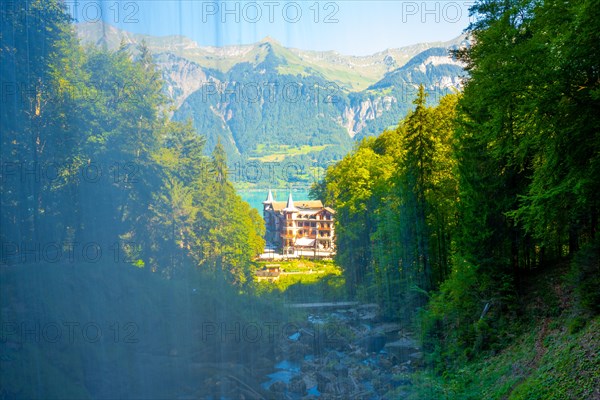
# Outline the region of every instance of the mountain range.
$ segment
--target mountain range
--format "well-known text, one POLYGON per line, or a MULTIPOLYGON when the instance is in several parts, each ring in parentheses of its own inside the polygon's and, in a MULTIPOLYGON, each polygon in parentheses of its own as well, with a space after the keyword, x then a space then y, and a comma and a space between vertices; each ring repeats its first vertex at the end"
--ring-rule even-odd
POLYGON ((280 162, 286 160, 323 165, 341 157, 361 138, 376 134, 398 123, 410 108, 418 85, 423 84, 429 96, 429 102, 434 105, 442 95, 461 88, 465 72, 462 65, 451 57, 449 50, 471 45, 465 35, 447 42, 422 43, 395 49, 389 49, 367 56, 344 55, 333 51, 311 51, 284 47, 273 38, 268 37, 255 44, 218 47, 204 47, 183 36, 158 37, 131 33, 103 23, 77 24, 77 31, 82 43, 101 46, 113 50, 124 44, 134 54, 138 44, 144 42, 152 53, 165 81, 165 91, 171 98, 175 107, 173 118, 177 120, 192 120, 197 131, 207 137, 207 152, 220 140, 232 160, 255 160, 265 162, 280 162))

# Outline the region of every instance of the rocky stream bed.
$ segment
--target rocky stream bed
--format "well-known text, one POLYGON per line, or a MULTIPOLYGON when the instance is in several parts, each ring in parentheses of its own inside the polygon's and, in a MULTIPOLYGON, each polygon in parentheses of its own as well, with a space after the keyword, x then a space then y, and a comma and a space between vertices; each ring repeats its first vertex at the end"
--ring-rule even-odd
POLYGON ((414 339, 399 324, 384 322, 379 319, 377 308, 369 304, 348 309, 326 310, 311 313, 306 322, 298 325, 298 329, 278 344, 275 357, 276 361, 274 371, 268 374, 261 387, 268 399, 304 399, 398 399, 411 389, 411 372, 421 364, 422 356, 414 339))

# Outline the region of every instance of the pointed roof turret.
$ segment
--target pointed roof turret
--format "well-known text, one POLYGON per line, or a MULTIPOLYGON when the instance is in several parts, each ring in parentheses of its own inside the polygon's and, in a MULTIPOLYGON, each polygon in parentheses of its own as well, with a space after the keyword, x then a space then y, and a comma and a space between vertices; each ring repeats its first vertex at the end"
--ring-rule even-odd
POLYGON ((297 211, 299 210, 295 207, 291 191, 290 191, 286 206, 283 211, 287 211, 288 212, 293 211, 297 211))
POLYGON ((266 200, 261 203, 266 204, 273 204, 274 202, 273 196, 270 188, 268 194, 268 195, 266 200))

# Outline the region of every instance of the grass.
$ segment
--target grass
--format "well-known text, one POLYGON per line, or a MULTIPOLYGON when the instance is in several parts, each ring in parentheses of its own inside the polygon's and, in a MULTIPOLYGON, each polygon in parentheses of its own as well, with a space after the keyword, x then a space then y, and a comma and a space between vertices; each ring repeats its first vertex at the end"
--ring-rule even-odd
POLYGON ((588 323, 586 327, 574 334, 569 333, 567 328, 563 328, 569 321, 562 321, 561 327, 552 331, 545 337, 544 341, 547 351, 541 360, 540 364, 521 384, 516 387, 509 398, 514 399, 548 400, 553 399, 600 399, 600 317, 596 317, 588 323))
POLYGON ((321 260, 296 259, 280 262, 259 262, 259 269, 271 265, 278 265, 284 274, 280 274, 278 281, 262 281, 257 284, 261 293, 279 294, 287 301, 309 301, 313 302, 322 301, 338 301, 345 297, 345 281, 342 275, 341 269, 331 260, 321 260))
POLYGON ((600 316, 588 322, 585 328, 575 334, 570 334, 567 329, 568 319, 560 318, 551 321, 545 334, 541 336, 542 326, 537 325, 529 332, 524 333, 498 355, 467 364, 465 367, 451 374, 439 376, 429 371, 420 372, 414 375, 410 399, 431 399, 476 400, 484 399, 531 400, 598 399, 600 395, 600 355, 598 351, 600 343, 600 316), (542 346, 541 353, 539 343, 540 339, 542 346))
POLYGON ((408 390, 410 399, 495 400, 529 400, 600 399, 600 315, 583 314, 576 304, 572 281, 568 276, 568 267, 563 266, 540 276, 531 276, 521 303, 525 305, 522 317, 515 321, 508 332, 513 336, 509 345, 494 355, 482 354, 464 365, 461 369, 439 375, 430 370, 421 371, 412 376, 412 385, 408 390))
POLYGON ((311 270, 320 272, 335 273, 341 273, 341 271, 332 260, 315 260, 300 258, 301 259, 296 259, 281 261, 261 261, 257 263, 260 268, 265 267, 268 265, 278 265, 283 272, 307 272, 311 270))
POLYGON ((248 159, 264 162, 281 162, 287 157, 298 155, 304 155, 315 152, 320 152, 330 145, 321 145, 315 146, 305 145, 298 147, 294 147, 287 145, 272 145, 269 149, 263 144, 258 144, 256 148, 252 153, 252 156, 248 159))
POLYGON ((317 63, 303 62, 299 60, 299 64, 288 64, 277 66, 278 73, 282 74, 308 76, 312 75, 316 72, 321 74, 324 78, 330 82, 334 82, 338 83, 340 87, 352 92, 360 91, 365 89, 382 78, 385 72, 383 69, 374 69, 369 71, 363 67, 357 71, 353 71, 343 66, 336 68, 330 64, 320 65, 317 63))

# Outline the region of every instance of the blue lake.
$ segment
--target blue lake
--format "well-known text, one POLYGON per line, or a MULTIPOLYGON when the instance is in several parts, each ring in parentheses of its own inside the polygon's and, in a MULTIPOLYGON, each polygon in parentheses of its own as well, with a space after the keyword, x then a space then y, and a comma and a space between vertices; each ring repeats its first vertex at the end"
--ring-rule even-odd
MULTIPOLYGON (((258 210, 261 216, 263 211, 263 206, 262 202, 266 200, 269 188, 265 189, 237 189, 238 194, 254 208, 258 210)), ((309 195, 309 188, 298 188, 296 189, 292 189, 292 196, 295 201, 310 200, 309 195)), ((287 201, 289 193, 289 189, 272 189, 273 196, 275 201, 287 201)))

